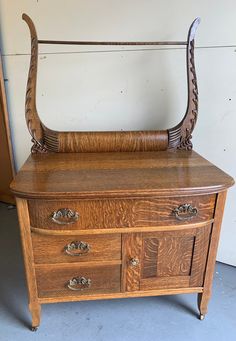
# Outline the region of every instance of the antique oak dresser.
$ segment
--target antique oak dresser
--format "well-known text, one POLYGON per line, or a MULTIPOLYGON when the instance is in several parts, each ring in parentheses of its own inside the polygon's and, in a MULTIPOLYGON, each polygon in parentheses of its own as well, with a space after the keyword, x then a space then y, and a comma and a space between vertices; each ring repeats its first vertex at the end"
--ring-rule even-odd
POLYGON ((233 179, 192 150, 191 135, 196 122, 198 110, 198 95, 194 62, 194 34, 200 19, 195 20, 190 28, 187 41, 179 42, 115 42, 59 41, 39 40, 32 20, 24 13, 23 18, 28 24, 31 34, 31 57, 26 97, 26 119, 33 143, 31 154, 11 184, 11 188, 16 197, 29 299, 29 306, 32 316, 32 330, 36 330, 40 323, 40 312, 41 304, 59 302, 192 293, 198 294, 198 304, 200 320, 204 318, 211 293, 213 274, 227 189, 233 185, 233 179), (38 44, 145 45, 186 45, 187 65, 188 95, 187 111, 182 120, 177 126, 164 131, 76 132, 60 132, 49 129, 41 121, 36 110, 36 85, 38 50, 38 44))

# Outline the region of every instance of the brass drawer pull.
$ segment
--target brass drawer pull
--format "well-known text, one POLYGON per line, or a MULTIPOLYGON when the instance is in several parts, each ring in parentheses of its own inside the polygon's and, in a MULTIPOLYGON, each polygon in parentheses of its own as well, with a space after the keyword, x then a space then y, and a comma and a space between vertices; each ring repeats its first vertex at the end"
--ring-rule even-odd
POLYGON ((54 211, 51 217, 52 221, 58 224, 62 225, 67 224, 67 225, 75 223, 78 219, 79 218, 79 214, 77 212, 67 208, 61 208, 60 210, 54 211))
POLYGON ((80 256, 88 253, 90 249, 90 245, 88 243, 81 241, 74 241, 69 244, 65 246, 65 251, 68 255, 73 256, 80 256), (72 252, 76 250, 80 250, 83 252, 72 252))
POLYGON ((182 204, 184 205, 180 205, 177 209, 176 207, 173 211, 177 219, 182 221, 191 219, 197 215, 198 211, 198 209, 190 204, 182 204))
POLYGON ((130 265, 134 267, 138 266, 139 264, 139 260, 136 258, 131 258, 129 262, 130 265))
POLYGON ((85 277, 80 277, 76 278, 72 278, 69 282, 67 286, 70 290, 79 291, 90 288, 91 286, 92 280, 88 278, 87 280, 85 277))

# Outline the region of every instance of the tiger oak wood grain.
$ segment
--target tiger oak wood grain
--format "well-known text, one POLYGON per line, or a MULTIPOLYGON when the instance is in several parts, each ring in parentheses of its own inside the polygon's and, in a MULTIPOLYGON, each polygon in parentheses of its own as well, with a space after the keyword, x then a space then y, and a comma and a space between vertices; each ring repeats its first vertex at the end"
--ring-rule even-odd
MULTIPOLYGON (((111 131, 109 132, 60 132, 57 134, 58 142, 58 151, 65 153, 66 152, 128 152, 145 151, 166 150, 168 147, 168 135, 167 131, 111 131)), ((47 142, 48 132, 45 129, 45 139, 47 142)), ((53 137, 53 134, 49 135, 53 137)))
POLYGON ((210 243, 208 256, 207 261, 205 277, 204 276, 203 292, 198 295, 198 305, 200 313, 204 315, 208 312, 208 304, 211 297, 212 288, 212 284, 217 253, 217 249, 219 241, 222 221, 227 191, 220 193, 217 196, 215 212, 215 221, 212 228, 212 233, 210 243))
POLYGON ((147 241, 151 242, 153 238, 144 237, 144 242, 146 242, 146 250, 143 250, 143 261, 145 262, 143 272, 142 279, 150 277, 162 277, 185 276, 189 276, 192 262, 192 258, 194 245, 194 237, 189 237, 186 235, 182 237, 174 235, 172 237, 163 235, 165 236, 158 238, 158 251, 156 255, 156 259, 151 259, 147 251, 150 251, 150 247, 147 247, 147 241), (150 267, 151 260, 156 265, 157 269, 156 273, 151 276, 149 270, 147 266, 147 259, 150 261, 149 265, 150 267))
POLYGON ((194 37, 200 18, 195 19, 189 30, 187 41, 174 42, 89 42, 38 40, 34 22, 24 13, 23 18, 29 26, 31 37, 31 58, 27 86, 25 106, 26 120, 33 144, 31 152, 36 154, 30 156, 11 184, 11 188, 17 199, 17 203, 29 297, 29 306, 32 316, 32 327, 38 327, 40 320, 40 308, 42 303, 74 301, 95 299, 131 297, 186 293, 198 293, 198 307, 202 318, 206 311, 211 292, 212 280, 225 199, 227 189, 235 183, 232 178, 192 150, 192 135, 198 116, 198 90, 194 59, 194 37), (188 91, 187 108, 183 119, 174 127, 165 131, 95 132, 58 132, 47 128, 41 121, 36 109, 36 94, 38 51, 38 44, 113 44, 111 45, 170 44, 184 44, 186 48, 188 91), (65 244, 81 241, 92 244, 89 252, 78 257, 65 255, 65 244), (190 213, 197 213, 193 218, 179 221, 172 211, 182 204, 191 205, 190 213), (87 287, 90 282, 84 279, 79 288, 84 290, 73 291, 74 287, 68 288, 69 280, 83 276, 91 281, 91 286, 87 287), (77 221, 69 225, 58 225, 52 217, 68 222, 77 221), (52 213, 59 210, 59 214, 52 213), (78 215, 71 211, 78 211, 78 215))
POLYGON ((232 178, 193 151, 162 151, 158 152, 110 153, 71 153, 39 154, 31 155, 18 173, 11 185, 11 189, 17 196, 31 198, 62 198, 71 199, 75 198, 114 197, 121 197, 166 196, 191 195, 216 193, 232 186, 234 182, 232 178))
POLYGON ((213 218, 215 202, 215 195, 205 195, 207 196, 179 197, 154 199, 140 198, 139 200, 131 199, 116 200, 112 199, 108 200, 85 200, 69 202, 65 201, 28 200, 31 227, 54 229, 52 230, 95 229, 118 228, 133 227, 167 225, 182 225, 192 223, 197 223, 209 220, 213 218), (68 208, 79 214, 79 220, 69 225, 63 224, 58 224, 52 220, 52 213, 63 208, 68 208), (186 203, 190 204, 198 209, 198 214, 194 217, 183 221, 177 219, 173 210, 186 203))
POLYGON ((168 295, 196 293, 202 293, 203 290, 202 287, 195 287, 193 288, 169 288, 153 290, 145 290, 147 291, 141 290, 137 291, 127 292, 99 294, 78 296, 66 296, 50 297, 38 298, 38 301, 43 304, 44 303, 69 302, 85 301, 92 300, 111 299, 118 298, 116 299, 123 298, 148 297, 168 295))
POLYGON ((126 261, 125 266, 126 276, 123 284, 127 291, 144 290, 152 290, 166 288, 191 287, 202 286, 205 269, 210 237, 211 225, 201 228, 192 229, 181 231, 149 232, 124 235, 123 242, 123 248, 125 253, 124 258, 126 261), (139 262, 138 266, 129 266, 129 259, 136 258, 139 262))
POLYGON ((142 234, 140 233, 133 233, 131 234, 124 234, 122 237, 123 260, 123 286, 122 284, 123 291, 136 291, 140 289, 140 279, 141 265, 140 263, 136 266, 132 266, 130 263, 131 259, 135 258, 136 259, 140 262, 141 251, 142 239, 142 234))
POLYGON ((189 287, 190 276, 170 276, 172 277, 168 277, 146 278, 141 280, 140 283, 140 290, 151 290, 158 289, 181 288, 185 288, 189 287))
POLYGON ((117 234, 118 232, 123 233, 129 233, 136 232, 134 233, 142 232, 166 231, 185 230, 190 228, 203 227, 207 224, 213 223, 214 219, 210 219, 209 221, 205 221, 198 223, 193 223, 176 225, 169 225, 149 226, 121 228, 122 229, 117 230, 117 228, 96 229, 82 230, 84 229, 74 230, 64 230, 44 229, 39 228, 31 227, 31 231, 37 234, 43 235, 54 236, 70 236, 75 234, 79 235, 88 234, 93 235, 108 234, 117 234))
POLYGON ((194 243, 194 251, 192 259, 191 270, 191 276, 189 285, 192 286, 201 286, 203 285, 203 281, 206 268, 206 262, 208 254, 209 248, 210 238, 210 234, 212 230, 212 224, 207 224, 204 228, 200 229, 196 229, 196 233, 194 243))
POLYGON ((143 262, 141 278, 146 278, 155 277, 157 273, 157 260, 158 252, 159 242, 158 238, 155 237, 151 238, 145 238, 144 236, 143 243, 143 249, 142 262, 143 262))
MULTIPOLYGON (((87 235, 57 236, 53 236, 41 235, 36 233, 32 233, 32 238, 34 257, 34 262, 39 264, 44 263, 48 264, 51 263, 61 263, 65 262, 69 263, 74 262, 78 263, 92 261, 117 260, 121 260, 121 235, 119 234, 107 235, 107 234, 95 236, 87 235), (85 253, 85 252, 79 250, 80 254, 79 256, 73 256, 66 254, 65 247, 69 244, 76 241, 81 241, 89 245, 89 251, 85 253)), ((77 254, 79 251, 71 251, 72 254, 77 254)))
POLYGON ((88 294, 98 294, 105 293, 120 292, 120 265, 105 266, 87 267, 81 266, 67 265, 62 265, 54 270, 50 268, 52 267, 46 268, 44 266, 36 268, 36 274, 39 297, 54 297, 66 295, 75 296, 80 296, 88 294), (91 287, 83 289, 84 290, 75 291, 68 289, 67 285, 69 280, 75 277, 80 277, 80 276, 91 279, 91 287))
POLYGON ((16 199, 18 218, 20 226, 21 240, 24 259, 25 273, 26 273, 28 294, 29 304, 29 309, 31 313, 32 317, 32 327, 38 327, 40 323, 41 307, 38 301, 38 294, 35 273, 32 244, 31 238, 29 217, 28 212, 27 202, 25 199, 17 198, 16 199))
POLYGON ((205 315, 210 296, 213 272, 226 189, 233 184, 233 179, 194 152, 167 152, 79 154, 39 154, 31 156, 20 171, 12 185, 13 190, 17 196, 19 216, 22 231, 27 231, 27 235, 22 235, 25 252, 31 257, 25 257, 26 269, 32 269, 27 278, 29 287, 35 288, 29 292, 33 326, 39 325, 41 303, 76 301, 93 299, 131 297, 184 293, 199 293, 199 312, 205 315), (62 208, 68 208, 79 211, 79 219, 74 225, 58 225, 52 221, 52 212, 62 208), (68 243, 80 240, 91 243, 91 252, 77 258, 65 255, 64 248, 68 243), (185 202, 199 209, 196 217, 182 221, 178 221, 172 210, 185 202), (91 277, 93 286, 78 292, 67 288, 68 280, 78 276, 91 277), (134 258, 138 261, 134 267, 130 261, 134 258))

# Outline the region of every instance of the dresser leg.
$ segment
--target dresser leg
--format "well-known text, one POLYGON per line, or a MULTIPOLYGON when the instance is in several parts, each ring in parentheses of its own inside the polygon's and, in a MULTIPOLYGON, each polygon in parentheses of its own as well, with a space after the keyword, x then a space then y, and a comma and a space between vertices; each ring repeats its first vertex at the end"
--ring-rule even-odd
POLYGON ((36 280, 34 262, 33 250, 32 245, 30 225, 30 221, 29 217, 27 200, 19 198, 16 198, 17 209, 18 213, 18 217, 20 225, 21 237, 22 246, 27 283, 29 302, 29 309, 31 313, 32 317, 32 331, 36 331, 40 323, 40 319, 41 307, 38 301, 38 297, 36 280))
POLYGON ((33 303, 29 303, 29 309, 31 313, 32 317, 32 325, 31 330, 36 332, 40 324, 41 310, 41 306, 40 304, 36 302, 31 302, 33 303))
POLYGON ((213 278, 215 265, 217 249, 220 235, 221 224, 223 215, 224 208, 226 196, 226 191, 218 194, 216 202, 215 211, 214 221, 212 229, 211 239, 209 247, 208 257, 206 267, 206 272, 204 281, 203 292, 198 294, 198 306, 200 313, 200 317, 199 315, 200 320, 203 320, 207 312, 208 308, 208 303, 211 297, 212 285, 213 278))
POLYGON ((204 320, 206 313, 207 315, 208 307, 208 303, 210 299, 210 295, 206 293, 202 292, 204 293, 199 293, 198 296, 198 306, 200 314, 199 317, 200 320, 204 320))

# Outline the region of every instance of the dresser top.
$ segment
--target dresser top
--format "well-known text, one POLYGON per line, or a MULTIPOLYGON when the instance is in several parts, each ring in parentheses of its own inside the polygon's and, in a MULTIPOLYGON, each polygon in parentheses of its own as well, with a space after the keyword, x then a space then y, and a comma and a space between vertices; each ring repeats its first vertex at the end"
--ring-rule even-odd
POLYGON ((234 181, 231 177, 193 151, 161 151, 157 152, 89 153, 62 153, 34 154, 29 157, 12 182, 11 187, 16 196, 30 198, 72 198, 115 197, 161 196, 174 196, 183 195, 216 193, 224 190, 233 185, 234 181))

